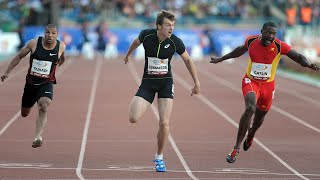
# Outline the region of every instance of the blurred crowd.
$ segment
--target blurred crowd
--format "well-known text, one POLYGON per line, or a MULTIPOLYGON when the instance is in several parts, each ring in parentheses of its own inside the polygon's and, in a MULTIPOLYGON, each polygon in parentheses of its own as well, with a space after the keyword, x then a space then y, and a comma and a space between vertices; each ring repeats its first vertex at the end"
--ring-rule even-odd
POLYGON ((98 19, 117 20, 117 17, 143 19, 154 18, 160 9, 170 10, 176 14, 178 19, 187 17, 199 19, 203 18, 220 17, 228 17, 251 18, 259 16, 264 17, 273 16, 271 8, 277 8, 287 19, 287 25, 292 26, 298 24, 319 24, 320 4, 320 0, 231 0, 144 0, 0 0, 0 17, 8 17, 7 19, 28 25, 39 25, 48 23, 53 20, 50 12, 56 14, 60 19, 67 19, 71 21, 82 22, 84 19, 90 21, 98 19))

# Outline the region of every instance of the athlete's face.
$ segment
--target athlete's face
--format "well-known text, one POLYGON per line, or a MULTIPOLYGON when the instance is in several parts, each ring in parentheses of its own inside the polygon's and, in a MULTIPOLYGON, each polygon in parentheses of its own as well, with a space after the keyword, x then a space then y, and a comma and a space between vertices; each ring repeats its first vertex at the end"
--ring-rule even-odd
POLYGON ((172 34, 174 29, 174 25, 175 21, 172 21, 167 18, 164 18, 163 21, 162 25, 158 25, 158 30, 161 35, 167 38, 167 37, 171 37, 172 34))
POLYGON ((263 46, 267 46, 271 44, 275 39, 277 31, 277 28, 269 26, 265 27, 267 28, 261 30, 262 37, 261 38, 261 42, 263 46))
POLYGON ((58 35, 57 29, 55 28, 47 28, 46 27, 44 36, 45 40, 45 43, 51 44, 54 43, 58 35))

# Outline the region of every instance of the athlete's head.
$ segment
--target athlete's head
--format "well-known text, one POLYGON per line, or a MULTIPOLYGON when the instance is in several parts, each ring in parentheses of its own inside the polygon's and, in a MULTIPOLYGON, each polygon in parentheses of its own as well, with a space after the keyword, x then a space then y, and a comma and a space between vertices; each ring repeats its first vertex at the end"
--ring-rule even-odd
POLYGON ((53 24, 48 24, 45 28, 44 39, 45 43, 51 44, 54 43, 58 35, 58 31, 55 25, 53 24))
POLYGON ((156 24, 156 26, 159 34, 162 36, 166 37, 170 37, 172 35, 174 27, 175 21, 175 15, 167 11, 163 10, 157 15, 156 24))
POLYGON ((263 46, 267 46, 271 44, 275 39, 277 31, 277 25, 273 22, 268 22, 264 23, 264 24, 261 30, 261 32, 262 37, 261 38, 261 42, 263 46))

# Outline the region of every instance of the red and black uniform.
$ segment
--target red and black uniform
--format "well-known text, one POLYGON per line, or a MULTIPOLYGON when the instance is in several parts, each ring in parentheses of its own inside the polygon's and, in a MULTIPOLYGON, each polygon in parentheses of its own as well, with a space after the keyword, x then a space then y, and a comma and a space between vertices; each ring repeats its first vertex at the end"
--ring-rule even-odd
POLYGON ((31 54, 29 62, 29 67, 28 72, 26 76, 26 83, 24 88, 24 92, 22 98, 22 107, 30 108, 42 97, 47 97, 52 99, 53 95, 53 84, 56 84, 55 72, 59 59, 59 51, 60 41, 57 40, 56 46, 51 50, 47 50, 43 48, 42 41, 43 37, 39 37, 37 43, 36 51, 31 54))
POLYGON ((250 59, 249 60, 247 71, 245 76, 242 82, 242 89, 244 97, 248 92, 255 92, 257 96, 257 107, 261 110, 267 111, 270 109, 274 95, 275 89, 275 84, 274 79, 276 72, 277 67, 281 57, 281 55, 287 55, 291 48, 287 43, 283 42, 276 38, 271 44, 267 46, 263 46, 261 42, 261 35, 257 35, 255 36, 250 36, 246 39, 245 44, 247 46, 250 59))

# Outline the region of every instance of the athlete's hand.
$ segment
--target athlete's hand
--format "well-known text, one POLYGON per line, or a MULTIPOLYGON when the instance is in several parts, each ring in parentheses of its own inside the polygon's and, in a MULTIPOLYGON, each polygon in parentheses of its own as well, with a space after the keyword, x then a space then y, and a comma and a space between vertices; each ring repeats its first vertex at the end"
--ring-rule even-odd
POLYGON ((195 85, 191 90, 191 96, 195 95, 194 94, 198 95, 200 91, 200 85, 195 85))
POLYGON ((211 56, 211 60, 210 63, 218 63, 222 61, 221 57, 217 57, 213 56, 212 58, 211 56))
POLYGON ((129 57, 127 55, 124 59, 125 64, 129 63, 129 57))
POLYGON ((8 78, 9 76, 10 75, 6 73, 1 76, 1 81, 4 82, 4 80, 8 78))
POLYGON ((316 65, 318 64, 311 64, 309 68, 316 71, 319 71, 319 66, 316 65))

